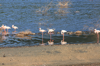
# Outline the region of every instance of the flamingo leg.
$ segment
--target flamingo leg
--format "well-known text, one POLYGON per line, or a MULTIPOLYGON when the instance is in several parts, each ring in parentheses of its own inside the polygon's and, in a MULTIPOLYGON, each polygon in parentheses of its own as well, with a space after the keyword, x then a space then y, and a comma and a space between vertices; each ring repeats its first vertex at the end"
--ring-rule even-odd
POLYGON ((50 33, 50 43, 51 41, 51 31, 50 33))
POLYGON ((64 40, 64 32, 63 34, 63 42, 64 40))
POLYGON ((16 28, 15 31, 16 33, 16 28))
POLYGON ((8 33, 8 28, 7 31, 8 33))
POLYGON ((97 33, 97 43, 99 43, 99 33, 97 33))
POLYGON ((43 43, 43 31, 42 33, 42 45, 43 43))
POLYGON ((5 32, 6 32, 5 28, 4 31, 5 32))

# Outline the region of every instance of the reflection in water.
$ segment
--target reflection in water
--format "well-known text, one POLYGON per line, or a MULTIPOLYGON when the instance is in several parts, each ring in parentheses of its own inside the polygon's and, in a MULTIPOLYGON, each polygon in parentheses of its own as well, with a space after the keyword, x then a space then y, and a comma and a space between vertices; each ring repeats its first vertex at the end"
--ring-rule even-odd
POLYGON ((48 41, 49 46, 50 45, 53 45, 55 43, 52 41, 48 41))
POLYGON ((67 42, 62 40, 61 39, 61 43, 62 45, 67 44, 67 42))
POLYGON ((68 8, 69 3, 68 5, 69 1, 65 2, 59 2, 58 4, 59 8, 68 8))
POLYGON ((50 4, 52 4, 52 0, 48 5, 44 6, 43 6, 40 8, 38 8, 40 9, 35 12, 39 13, 43 13, 41 14, 46 15, 48 11, 51 7, 49 6, 53 6, 50 4))
POLYGON ((7 39, 6 34, 7 36, 7 32, 5 31, 3 31, 0 39, 0 42, 2 42, 7 39))

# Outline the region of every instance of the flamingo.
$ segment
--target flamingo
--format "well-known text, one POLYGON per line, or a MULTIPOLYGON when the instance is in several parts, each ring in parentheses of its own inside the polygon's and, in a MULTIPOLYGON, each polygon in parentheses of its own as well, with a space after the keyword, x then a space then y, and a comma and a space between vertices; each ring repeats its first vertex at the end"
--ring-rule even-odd
POLYGON ((54 44, 53 39, 51 42, 51 34, 53 34, 52 31, 53 33, 55 29, 48 29, 48 34, 50 34, 50 41, 48 41, 49 46, 50 45, 53 45, 54 44))
POLYGON ((94 33, 100 33, 100 30, 94 29, 94 33))
POLYGON ((97 35, 97 43, 99 43, 99 36, 100 30, 94 29, 94 33, 98 34, 97 35))
POLYGON ((52 31, 53 33, 55 29, 48 29, 48 34, 50 34, 50 42, 51 40, 51 34, 53 34, 52 31))
POLYGON ((61 30, 61 34, 63 35, 63 40, 61 40, 61 44, 65 44, 68 43, 64 41, 64 33, 68 31, 64 30, 61 30))
POLYGON ((12 24, 12 28, 14 28, 15 32, 17 28, 18 30, 18 27, 13 25, 12 24))
POLYGON ((40 28, 39 27, 39 31, 42 32, 42 45, 43 43, 43 32, 46 32, 46 30, 44 30, 40 28))
POLYGON ((3 28, 3 29, 6 33, 6 26, 4 26, 4 24, 0 27, 3 28))
POLYGON ((5 26, 7 30, 8 33, 8 29, 11 29, 11 27, 7 26, 5 26))

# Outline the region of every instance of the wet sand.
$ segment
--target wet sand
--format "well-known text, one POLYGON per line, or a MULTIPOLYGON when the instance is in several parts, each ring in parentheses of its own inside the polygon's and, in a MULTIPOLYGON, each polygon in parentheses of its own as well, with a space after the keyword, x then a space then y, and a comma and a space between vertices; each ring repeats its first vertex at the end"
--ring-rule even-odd
POLYGON ((24 47, 17 47, 7 48, 9 47, 4 48, 0 48, 0 66, 84 66, 82 65, 87 66, 100 66, 100 44, 70 44, 70 45, 68 44, 66 45, 61 45, 45 46, 40 46, 24 47))

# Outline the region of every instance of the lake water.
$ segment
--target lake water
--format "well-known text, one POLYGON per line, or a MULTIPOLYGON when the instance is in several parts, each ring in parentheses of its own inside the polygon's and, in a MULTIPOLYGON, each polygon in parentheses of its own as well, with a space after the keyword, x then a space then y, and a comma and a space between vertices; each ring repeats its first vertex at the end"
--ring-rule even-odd
MULTIPOLYGON (((33 32, 34 33, 39 33, 39 28, 41 27, 43 29, 47 30, 47 28, 54 28, 56 32, 60 32, 61 30, 72 31, 74 32, 78 30, 85 31, 89 31, 94 29, 95 28, 100 29, 100 20, 99 22, 100 16, 100 0, 68 0, 70 1, 64 0, 52 0, 54 1, 48 0, 14 0, 10 0, 3 1, 5 0, 0 0, 0 27, 2 24, 12 27, 10 26, 14 25, 18 26, 17 32, 19 32, 27 30, 27 29, 33 32), (63 3, 63 4, 61 7, 61 3, 63 3), (66 6, 64 6, 65 4, 66 6), (67 2, 67 5, 66 4, 67 2)), ((42 36, 40 35, 30 35, 31 39, 27 39, 17 38, 13 36, 9 35, 10 36, 6 36, 7 39, 0 42, 0 47, 5 47, 10 46, 8 47, 19 46, 28 46, 39 45, 40 42, 41 44, 42 36)), ((89 35, 83 36, 85 35, 77 36, 69 35, 65 35, 65 42, 66 40, 69 44, 78 43, 95 43, 96 41, 96 35, 89 35)), ((60 43, 62 39, 62 35, 58 34, 54 34, 52 37, 52 40, 53 38, 55 44, 60 44, 60 43)), ((45 35, 44 36, 44 44, 45 42, 48 46, 47 42, 49 39, 49 35, 47 34, 45 35)), ((15 29, 13 29, 10 29, 9 31, 11 35, 14 30, 15 29)), ((3 37, 1 36, 0 36, 1 38, 3 37)))

